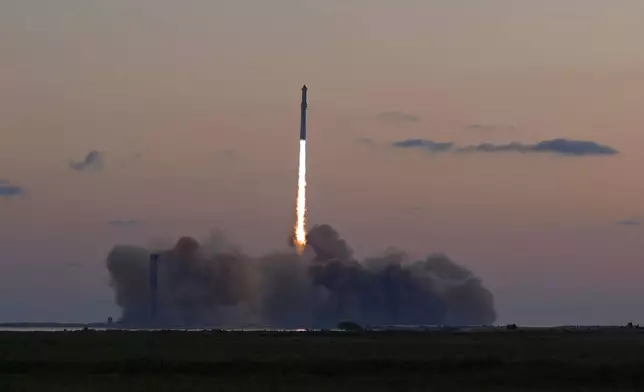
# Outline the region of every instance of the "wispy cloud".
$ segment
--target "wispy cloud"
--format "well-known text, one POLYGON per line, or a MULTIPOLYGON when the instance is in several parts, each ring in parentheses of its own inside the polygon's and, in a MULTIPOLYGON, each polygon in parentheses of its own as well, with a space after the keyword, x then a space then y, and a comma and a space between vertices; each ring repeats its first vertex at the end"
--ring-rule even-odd
POLYGON ((392 143, 392 146, 398 148, 414 148, 423 149, 432 152, 443 152, 450 151, 468 153, 501 153, 505 152, 526 153, 548 153, 566 156, 587 156, 610 155, 618 154, 618 151, 610 146, 602 145, 592 141, 582 141, 559 138, 543 141, 533 144, 527 144, 515 142, 504 144, 482 143, 482 144, 458 147, 452 142, 436 142, 425 139, 409 139, 392 143))
POLYGON ((423 207, 421 206, 415 205, 417 206, 409 206, 403 207, 399 210, 403 213, 411 213, 415 214, 419 213, 423 211, 423 207))
POLYGON ((89 152, 83 160, 75 162, 73 161, 69 163, 70 168, 77 171, 99 171, 103 169, 104 165, 104 158, 103 153, 95 150, 89 152))
POLYGON ((471 124, 467 126, 467 130, 468 129, 476 131, 488 132, 499 131, 513 131, 517 129, 517 127, 513 125, 503 125, 481 124, 471 124))
POLYGON ((617 222, 617 225, 626 226, 642 226, 643 224, 643 222, 639 219, 626 219, 617 222))
POLYGON ((493 125, 481 124, 472 124, 468 126, 468 129, 474 130, 487 131, 492 131, 496 129, 497 127, 493 125))
POLYGON ((376 141, 371 138, 367 137, 363 137, 356 140, 360 144, 371 146, 375 146, 377 144, 376 141))
POLYGON ((110 226, 119 227, 130 227, 138 225, 140 222, 136 220, 111 220, 113 221, 108 221, 108 225, 110 226))
POLYGON ((505 144, 497 144, 485 143, 461 148, 460 151, 467 152, 484 152, 488 153, 503 152, 536 153, 549 153, 570 156, 605 155, 614 155, 618 153, 614 148, 591 141, 572 140, 560 138, 550 140, 542 141, 535 144, 525 144, 516 142, 505 144))
POLYGON ((5 180, 0 180, 0 197, 5 198, 9 198, 20 197, 25 193, 24 188, 15 185, 11 185, 9 181, 5 180))
POLYGON ((380 121, 385 122, 394 122, 403 123, 408 122, 415 123, 420 122, 420 117, 417 115, 409 113, 396 110, 389 111, 380 113, 375 117, 380 121))
POLYGON ((216 152, 216 157, 220 159, 228 160, 233 159, 237 156, 236 152, 232 149, 228 148, 229 149, 223 149, 216 152))
POLYGON ((392 146, 396 148, 408 149, 412 148, 417 149, 423 149, 430 152, 445 152, 451 150, 454 146, 454 142, 435 142, 431 140, 425 139, 407 139, 405 140, 399 141, 392 143, 392 146))

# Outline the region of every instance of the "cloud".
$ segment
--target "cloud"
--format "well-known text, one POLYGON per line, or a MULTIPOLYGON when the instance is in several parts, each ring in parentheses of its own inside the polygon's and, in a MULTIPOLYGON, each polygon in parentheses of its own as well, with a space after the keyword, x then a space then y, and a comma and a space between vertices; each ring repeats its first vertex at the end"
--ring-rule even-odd
POLYGON ((398 148, 416 148, 423 149, 433 152, 441 152, 450 151, 472 153, 497 153, 508 152, 531 153, 549 153, 567 156, 585 156, 614 155, 619 152, 610 146, 603 145, 590 141, 582 141, 559 138, 539 142, 534 144, 527 144, 515 142, 504 144, 483 143, 481 144, 462 147, 455 147, 453 142, 442 142, 438 143, 427 139, 409 139, 392 143, 392 146, 398 148))
POLYGON ((215 156, 219 159, 228 160, 233 159, 235 158, 237 154, 236 154, 235 150, 228 148, 227 149, 223 149, 216 152, 215 156))
POLYGON ((403 207, 399 210, 403 213, 410 213, 417 214, 423 211, 423 207, 418 205, 414 206, 409 206, 403 207))
POLYGON ((376 117, 379 121, 386 122, 400 122, 398 123, 407 122, 414 122, 412 123, 420 122, 420 117, 414 114, 402 112, 400 111, 394 110, 380 113, 376 117))
POLYGON ((10 185, 9 181, 4 180, 0 180, 0 197, 5 198, 18 197, 24 195, 24 190, 21 186, 10 185))
POLYGON ((375 146, 377 144, 376 141, 371 138, 367 137, 363 137, 356 140, 360 144, 371 146, 375 146))
POLYGON ((484 152, 488 153, 501 152, 538 153, 549 153, 570 156, 605 155, 614 155, 619 152, 610 146, 603 145, 590 141, 571 140, 559 138, 539 142, 535 144, 525 144, 516 142, 505 144, 497 144, 485 143, 477 145, 469 146, 459 149, 459 151, 468 152, 484 152))
POLYGON ((110 226, 119 227, 130 227, 135 226, 139 224, 139 221, 135 220, 113 220, 108 222, 109 227, 110 226))
POLYGON ((99 171, 103 169, 104 164, 104 160, 103 153, 95 150, 89 152, 85 158, 81 161, 75 162, 73 161, 69 163, 71 169, 78 171, 99 171))
POLYGON ((435 142, 431 140, 423 139, 408 139, 406 140, 399 141, 392 143, 392 147, 405 149, 414 148, 423 149, 432 152, 443 152, 451 150, 455 144, 452 142, 435 142))
POLYGON ((501 125, 481 124, 472 124, 466 127, 468 128, 468 129, 476 131, 488 132, 501 131, 513 131, 517 129, 517 127, 513 125, 501 125))
MULTIPOLYGON (((104 164, 104 154, 93 150, 90 154, 95 153, 91 159, 95 162, 92 166, 88 166, 84 163, 88 161, 89 155, 88 155, 83 162, 75 163, 76 166, 80 165, 85 168, 81 169, 79 168, 75 170, 88 170, 99 171, 103 168, 104 164)), ((141 152, 135 152, 129 154, 125 156, 117 163, 116 167, 121 168, 130 168, 141 163, 144 157, 141 152)))
POLYGON ((477 124, 471 124, 473 125, 469 125, 468 128, 474 130, 491 131, 495 130, 497 127, 493 125, 477 124))
POLYGON ((617 222, 617 225, 626 226, 640 226, 644 223, 640 220, 638 219, 626 219, 617 222))

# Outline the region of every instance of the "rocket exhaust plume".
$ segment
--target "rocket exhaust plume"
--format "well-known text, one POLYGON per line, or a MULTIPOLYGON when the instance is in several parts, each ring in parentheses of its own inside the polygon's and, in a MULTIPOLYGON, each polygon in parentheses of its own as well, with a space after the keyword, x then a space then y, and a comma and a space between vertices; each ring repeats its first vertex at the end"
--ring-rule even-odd
POLYGON ((169 244, 162 249, 117 244, 110 252, 106 260, 117 305, 122 309, 120 324, 129 327, 150 326, 150 303, 156 304, 153 327, 192 327, 201 328, 224 327, 333 328, 343 320, 371 326, 416 325, 491 325, 496 318, 493 295, 473 272, 442 254, 433 254, 416 260, 401 250, 392 249, 361 260, 356 258, 348 242, 330 225, 312 226, 307 233, 307 252, 301 257, 291 251, 280 251, 254 256, 245 253, 242 248, 226 240, 222 233, 215 233, 200 242, 190 237, 183 237, 173 246, 169 244), (151 269, 158 268, 158 278, 150 291, 150 272, 157 276, 157 271, 151 269), (158 253, 158 263, 150 263, 151 252, 158 253))
POLYGON ((332 328, 342 321, 348 320, 371 326, 402 325, 490 325, 497 319, 493 295, 473 272, 441 254, 434 254, 414 261, 403 251, 394 250, 362 260, 355 259, 352 248, 331 225, 318 225, 306 229, 306 130, 307 88, 303 85, 296 218, 291 245, 295 245, 300 256, 291 251, 279 251, 256 257, 247 254, 239 247, 229 243, 218 234, 200 242, 190 237, 182 237, 176 244, 153 254, 149 248, 119 244, 111 250, 106 260, 117 305, 122 309, 120 324, 128 326, 147 326, 152 320, 157 327, 269 326, 284 328, 332 328), (310 251, 302 255, 305 246, 310 251))
POLYGON ((306 245, 307 240, 306 235, 306 146, 306 121, 307 99, 307 88, 305 84, 302 88, 301 113, 300 144, 298 170, 298 178, 296 204, 296 221, 294 226, 293 241, 299 255, 301 255, 306 245))
POLYGON ((294 229, 294 240, 297 252, 301 255, 306 245, 306 141, 301 139, 300 144, 297 194, 296 203, 296 223, 294 229))

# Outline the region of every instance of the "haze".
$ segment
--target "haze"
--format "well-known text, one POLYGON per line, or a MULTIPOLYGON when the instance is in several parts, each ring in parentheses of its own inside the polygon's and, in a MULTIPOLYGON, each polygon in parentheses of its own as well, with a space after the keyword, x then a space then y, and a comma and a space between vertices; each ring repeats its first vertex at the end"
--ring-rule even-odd
POLYGON ((391 244, 418 256, 442 251, 480 276, 495 298, 499 321, 538 325, 624 323, 637 320, 644 291, 643 243, 644 185, 642 178, 644 135, 641 105, 644 100, 644 3, 638 0, 478 1, 452 0, 254 1, 84 0, 2 0, 0 12, 0 321, 95 321, 118 315, 104 262, 109 250, 115 243, 173 244, 181 235, 206 236, 210 229, 220 229, 252 254, 285 247, 292 226, 296 182, 300 86, 309 85, 309 221, 332 224, 362 257, 381 251, 391 244), (563 149, 481 149, 437 151, 429 141, 473 148, 485 142, 497 147, 514 142, 530 145, 559 138, 588 141, 615 151, 582 148, 582 155, 563 149), (393 143, 425 139, 417 148, 397 148, 393 143))

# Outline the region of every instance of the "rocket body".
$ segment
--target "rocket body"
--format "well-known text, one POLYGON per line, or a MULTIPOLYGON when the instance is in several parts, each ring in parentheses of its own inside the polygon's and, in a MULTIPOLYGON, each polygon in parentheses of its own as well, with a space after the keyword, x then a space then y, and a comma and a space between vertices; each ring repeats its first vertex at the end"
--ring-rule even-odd
POLYGON ((301 119, 300 136, 300 140, 306 141, 307 136, 306 133, 306 122, 307 100, 307 88, 305 84, 302 88, 301 111, 301 119))
POLYGON ((297 254, 302 255, 307 242, 306 221, 306 146, 307 142, 306 127, 307 95, 307 88, 305 84, 302 88, 301 111, 301 122, 299 146, 298 178, 296 204, 296 221, 293 230, 293 242, 297 249, 297 254))

